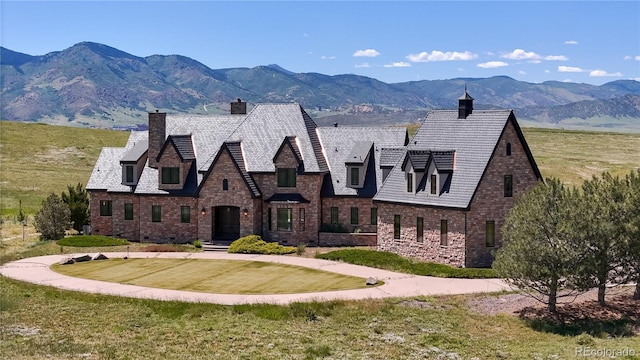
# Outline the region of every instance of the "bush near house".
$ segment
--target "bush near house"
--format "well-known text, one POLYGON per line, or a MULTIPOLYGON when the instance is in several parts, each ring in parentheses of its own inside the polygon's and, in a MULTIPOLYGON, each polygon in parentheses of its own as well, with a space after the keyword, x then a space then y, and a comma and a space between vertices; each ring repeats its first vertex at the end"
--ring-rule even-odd
POLYGON ((347 263, 366 266, 418 275, 451 278, 495 278, 496 274, 492 269, 480 268, 455 268, 447 265, 427 262, 415 261, 390 252, 358 249, 342 249, 326 253, 316 255, 316 258, 329 260, 342 261, 347 263))
POLYGON ((238 239, 233 242, 228 249, 228 253, 258 254, 278 255, 294 253, 297 249, 295 247, 279 245, 277 242, 267 242, 257 235, 250 235, 238 239))
POLYGON ((111 237, 107 236, 87 235, 81 235, 75 236, 67 237, 57 241, 57 244, 62 246, 85 247, 115 246, 129 245, 130 243, 125 239, 111 237))

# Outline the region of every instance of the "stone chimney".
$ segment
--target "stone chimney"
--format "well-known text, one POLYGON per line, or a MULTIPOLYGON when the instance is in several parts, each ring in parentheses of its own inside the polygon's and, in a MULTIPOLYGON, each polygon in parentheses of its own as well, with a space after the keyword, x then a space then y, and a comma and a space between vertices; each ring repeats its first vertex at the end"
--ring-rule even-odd
POLYGON ((166 113, 159 113, 157 109, 155 113, 149 113, 148 136, 149 136, 148 143, 148 158, 149 166, 156 169, 158 166, 156 159, 166 139, 166 113))
POLYGON ((236 102, 231 102, 230 104, 231 114, 247 114, 247 103, 238 98, 236 102))
POLYGON ((473 106, 473 101, 474 99, 467 93, 466 86, 465 87, 465 91, 463 95, 459 98, 458 99, 459 103, 458 110, 458 119, 466 119, 468 115, 472 114, 473 106))

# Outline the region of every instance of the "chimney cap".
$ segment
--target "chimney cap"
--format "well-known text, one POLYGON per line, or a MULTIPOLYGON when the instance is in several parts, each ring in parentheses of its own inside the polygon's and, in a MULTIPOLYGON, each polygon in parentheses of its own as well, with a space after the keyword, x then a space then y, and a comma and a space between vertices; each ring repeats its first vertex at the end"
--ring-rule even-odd
POLYGON ((239 99, 238 97, 237 102, 240 103, 242 102, 240 97, 239 99))

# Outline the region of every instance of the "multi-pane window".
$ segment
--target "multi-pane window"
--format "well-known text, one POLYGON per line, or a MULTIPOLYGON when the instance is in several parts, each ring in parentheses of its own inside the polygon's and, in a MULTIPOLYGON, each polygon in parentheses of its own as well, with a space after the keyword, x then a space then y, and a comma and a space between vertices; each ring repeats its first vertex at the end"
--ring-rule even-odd
POLYGON ((133 203, 125 203, 124 206, 124 220, 133 220, 133 203))
POLYGON ((110 200, 104 200, 100 201, 100 216, 112 216, 112 201, 110 200))
POLYGON ((358 186, 359 184, 359 168, 355 167, 352 167, 350 176, 351 174, 350 184, 353 186, 358 186))
POLYGON ((152 222, 161 222, 161 206, 159 205, 152 205, 152 222))
POLYGON ((351 223, 352 225, 356 225, 359 223, 358 218, 358 208, 356 207, 351 207, 351 223))
POLYGON ((305 231, 305 210, 304 208, 300 208, 299 211, 299 223, 300 231, 305 231))
POLYGON ((447 246, 448 244, 448 221, 446 220, 441 220, 441 224, 440 231, 441 232, 440 239, 440 244, 443 246, 447 246))
POLYGON ((370 221, 371 225, 377 225, 377 209, 376 207, 372 207, 370 217, 371 217, 370 221))
POLYGON ((414 174, 412 173, 408 173, 407 176, 407 192, 413 192, 413 180, 414 174))
POLYGON ((417 239, 418 242, 423 242, 424 226, 424 221, 423 217, 417 217, 416 229, 417 239))
POLYGON ((181 223, 190 223, 190 207, 188 206, 181 206, 181 223))
POLYGON ((394 239, 400 239, 401 227, 401 216, 399 215, 394 215, 394 239))
POLYGON ((296 187, 296 168, 277 168, 277 187, 296 187))
POLYGON ((277 230, 280 231, 291 231, 292 229, 292 209, 290 208, 278 208, 277 211, 277 230))
POLYGON ((493 221, 487 221, 486 224, 486 246, 489 247, 494 247, 495 245, 495 222, 493 221))
POLYGON ((163 167, 162 170, 162 184, 179 184, 180 181, 179 176, 179 167, 163 167))
POLYGON ((504 178, 504 197, 512 197, 513 193, 513 179, 512 175, 505 175, 504 178))
POLYGON ((433 195, 437 194, 437 175, 433 174, 430 177, 430 191, 433 195))
POLYGON ((131 165, 126 165, 125 168, 125 181, 128 183, 133 183, 134 181, 134 167, 131 165))
POLYGON ((330 211, 332 212, 330 213, 331 217, 330 220, 331 224, 338 224, 338 207, 331 207, 330 211))

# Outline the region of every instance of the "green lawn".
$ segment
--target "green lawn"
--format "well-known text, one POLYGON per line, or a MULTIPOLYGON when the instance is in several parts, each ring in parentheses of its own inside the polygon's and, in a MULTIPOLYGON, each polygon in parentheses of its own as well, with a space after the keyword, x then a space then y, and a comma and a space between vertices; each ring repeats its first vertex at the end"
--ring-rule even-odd
POLYGON ((65 275, 112 282, 158 288, 213 293, 236 294, 276 294, 301 293, 366 288, 365 279, 296 266, 254 261, 178 259, 110 259, 112 260, 86 262, 69 265, 53 265, 52 269, 65 275))

